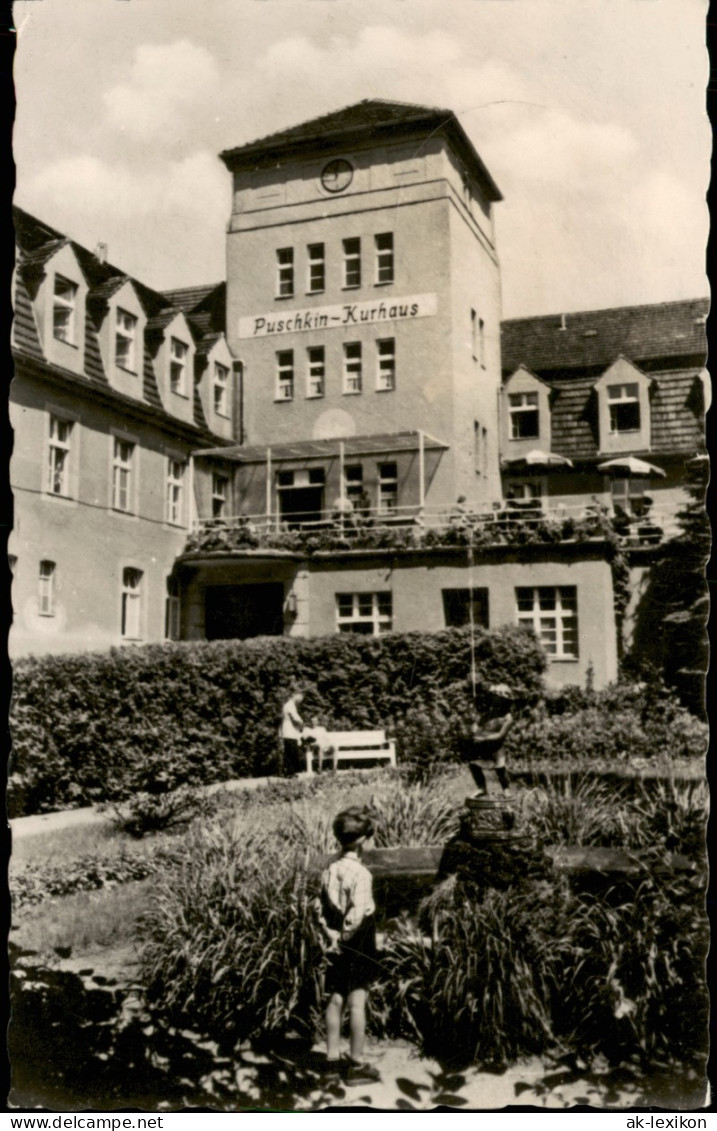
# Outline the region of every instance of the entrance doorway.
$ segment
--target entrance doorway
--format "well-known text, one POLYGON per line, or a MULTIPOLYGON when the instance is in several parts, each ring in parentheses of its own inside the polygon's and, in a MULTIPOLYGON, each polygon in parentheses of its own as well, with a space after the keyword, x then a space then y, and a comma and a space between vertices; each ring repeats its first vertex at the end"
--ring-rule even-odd
POLYGON ((231 586, 210 586, 205 591, 205 635, 207 640, 232 639, 244 639, 264 635, 282 635, 284 630, 283 602, 284 598, 284 586, 280 583, 260 583, 231 586))

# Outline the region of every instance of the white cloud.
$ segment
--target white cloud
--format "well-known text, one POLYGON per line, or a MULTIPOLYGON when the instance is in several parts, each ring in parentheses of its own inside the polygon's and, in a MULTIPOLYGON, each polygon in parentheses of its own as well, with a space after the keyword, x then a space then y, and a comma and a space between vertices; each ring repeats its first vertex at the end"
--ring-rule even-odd
POLYGON ((224 230, 230 207, 230 193, 226 174, 213 153, 203 150, 176 161, 165 161, 158 165, 110 163, 87 153, 50 163, 41 175, 24 179, 18 202, 91 249, 100 240, 109 244, 111 261, 150 286, 167 287, 221 279, 224 269, 224 230))
POLYGON ((183 114, 199 104, 205 111, 217 96, 219 76, 213 56, 204 48, 193 44, 184 39, 168 44, 143 44, 137 47, 128 80, 109 89, 103 97, 110 123, 131 136, 144 141, 161 136, 165 138, 181 127, 183 114))

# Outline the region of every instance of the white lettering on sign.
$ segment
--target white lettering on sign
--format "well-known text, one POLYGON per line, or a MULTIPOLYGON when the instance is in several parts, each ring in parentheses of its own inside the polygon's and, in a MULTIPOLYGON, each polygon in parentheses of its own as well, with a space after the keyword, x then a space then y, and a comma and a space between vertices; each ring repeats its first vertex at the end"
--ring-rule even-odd
POLYGON ((239 318, 239 337, 245 339, 335 328, 357 327, 363 325, 395 321, 403 321, 435 315, 437 311, 437 295, 433 294, 413 295, 392 299, 325 306, 284 313, 279 317, 276 312, 272 312, 239 318))

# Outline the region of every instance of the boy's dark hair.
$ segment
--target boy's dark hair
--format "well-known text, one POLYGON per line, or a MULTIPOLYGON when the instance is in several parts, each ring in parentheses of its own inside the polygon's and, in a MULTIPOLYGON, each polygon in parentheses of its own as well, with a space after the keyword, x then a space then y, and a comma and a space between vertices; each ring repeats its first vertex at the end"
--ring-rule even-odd
POLYGON ((370 817, 365 809, 357 807, 351 807, 339 813, 334 820, 332 828, 335 836, 342 848, 348 848, 361 839, 371 836, 374 830, 370 817))

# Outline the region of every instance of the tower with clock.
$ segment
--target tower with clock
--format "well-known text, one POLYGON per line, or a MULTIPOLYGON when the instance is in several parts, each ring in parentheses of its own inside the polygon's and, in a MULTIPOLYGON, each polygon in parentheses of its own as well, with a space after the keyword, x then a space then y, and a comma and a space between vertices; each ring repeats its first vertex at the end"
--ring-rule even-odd
POLYGON ((379 506, 389 477, 396 506, 448 504, 461 494, 478 505, 499 495, 498 426, 500 283, 492 211, 501 194, 459 121, 450 111, 370 99, 221 154, 233 178, 232 208, 227 237, 227 337, 232 353, 242 361, 243 442, 261 458, 265 449, 273 451, 273 508, 286 504, 291 474, 313 470, 315 483, 314 501, 329 505, 329 495, 346 490, 346 467, 342 465, 343 483, 329 485, 332 469, 312 467, 318 444, 362 446, 367 458, 355 459, 348 472, 379 506), (293 459, 280 453, 291 444, 293 459))

